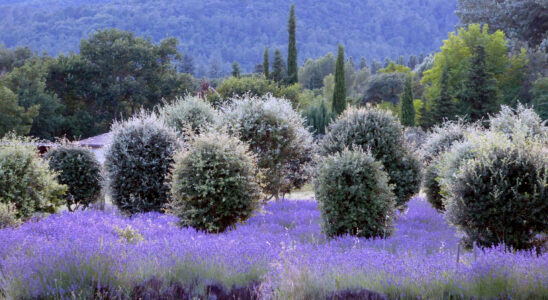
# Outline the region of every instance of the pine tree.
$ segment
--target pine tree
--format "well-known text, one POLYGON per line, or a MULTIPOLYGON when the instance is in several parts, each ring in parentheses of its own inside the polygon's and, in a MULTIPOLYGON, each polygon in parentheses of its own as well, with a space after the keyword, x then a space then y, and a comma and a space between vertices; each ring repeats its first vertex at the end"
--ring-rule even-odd
POLYGON ((264 64, 260 63, 255 65, 253 73, 258 74, 264 74, 263 65, 264 64))
POLYGON ((401 107, 400 120, 402 125, 405 126, 411 127, 415 126, 415 112, 413 102, 414 98, 413 93, 413 77, 412 73, 409 73, 406 78, 404 87, 404 91, 401 100, 401 107))
POLYGON ((339 44, 338 49, 338 53, 335 70, 335 85, 333 95, 333 99, 332 110, 335 118, 337 116, 345 110, 347 105, 346 100, 345 70, 344 54, 344 50, 343 46, 339 44))
POLYGON ((408 67, 413 70, 418 63, 418 59, 415 55, 411 55, 409 58, 408 63, 408 67))
POLYGON ((406 64, 406 60, 404 56, 402 55, 400 56, 399 56, 396 62, 396 64, 402 65, 405 66, 406 64))
POLYGON ((275 81, 276 82, 281 83, 285 76, 285 64, 283 60, 281 52, 277 49, 276 48, 274 55, 273 68, 271 76, 271 79, 275 81))
POLYGON ((455 119, 457 113, 457 109, 455 103, 452 98, 450 94, 449 87, 449 71, 446 65, 443 67, 440 85, 440 94, 438 98, 434 99, 432 105, 431 110, 429 113, 430 122, 436 123, 440 123, 446 120, 450 120, 455 119))
POLYGON ((263 69, 264 75, 266 79, 269 79, 270 76, 269 71, 269 64, 270 66, 269 57, 269 50, 268 46, 266 47, 265 47, 263 59, 263 69))
POLYGON ((382 63, 378 61, 375 58, 372 62, 371 67, 371 74, 376 74, 378 70, 382 68, 382 63))
POLYGON ((366 61, 365 57, 363 57, 360 59, 359 66, 358 66, 360 70, 361 70, 368 67, 367 65, 367 61, 366 61))
POLYGON ((432 112, 427 109, 428 105, 428 102, 424 95, 423 96, 422 100, 423 104, 419 110, 420 116, 420 117, 418 121, 418 125, 424 130, 425 130, 429 129, 432 125, 431 119, 430 117, 431 113, 432 112))
POLYGON ((236 78, 239 78, 240 76, 240 67, 238 62, 234 62, 232 65, 232 76, 236 78))
POLYGON ((464 106, 464 113, 468 114, 471 121, 475 121, 487 116, 487 114, 495 111, 497 107, 497 82, 493 75, 487 71, 486 60, 486 52, 484 47, 480 45, 475 48, 476 51, 471 58, 470 65, 465 82, 464 86, 460 94, 460 98, 464 106))
POLYGON ((290 85, 298 82, 298 72, 297 57, 296 34, 296 25, 295 6, 294 3, 291 7, 290 12, 288 23, 288 28, 289 38, 288 42, 287 65, 287 77, 286 82, 290 85))

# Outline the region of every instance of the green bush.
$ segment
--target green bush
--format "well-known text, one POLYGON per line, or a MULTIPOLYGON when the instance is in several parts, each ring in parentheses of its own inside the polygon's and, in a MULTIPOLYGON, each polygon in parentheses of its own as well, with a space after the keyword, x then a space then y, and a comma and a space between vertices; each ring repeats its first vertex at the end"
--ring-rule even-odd
POLYGON ((101 167, 94 155, 89 149, 81 147, 75 144, 71 144, 63 141, 61 145, 48 151, 44 157, 49 161, 49 167, 58 173, 58 181, 68 187, 67 192, 64 197, 68 210, 72 211, 80 207, 86 208, 100 197, 101 189, 101 167))
POLYGON ((350 151, 345 149, 341 152, 328 156, 319 164, 314 181, 315 196, 318 201, 323 220, 322 225, 325 232, 330 237, 339 235, 348 234, 364 237, 381 237, 389 235, 392 229, 392 218, 395 208, 395 196, 392 192, 392 188, 388 183, 388 177, 380 162, 376 161, 370 153, 366 153, 361 150, 350 151))
POLYGON ((389 183, 395 186, 394 191, 397 198, 396 205, 402 209, 410 198, 419 191, 421 179, 421 166, 419 161, 404 142, 403 135, 403 129, 398 119, 389 112, 379 109, 357 108, 349 108, 335 121, 330 124, 328 131, 320 146, 320 153, 324 156, 342 151, 346 148, 370 150, 374 158, 383 164, 385 170, 389 176, 389 183))
POLYGON ((482 138, 482 143, 476 144, 475 157, 463 164, 453 179, 446 205, 448 219, 466 234, 466 241, 469 246, 473 241, 482 246, 489 247, 495 245, 504 244, 515 249, 529 249, 538 244, 537 235, 548 232, 548 223, 546 217, 548 213, 548 156, 542 143, 529 142, 524 144, 517 144, 499 133, 482 138))
POLYGON ((249 144, 252 151, 257 154, 259 160, 258 164, 260 168, 265 170, 265 174, 268 181, 264 186, 266 194, 277 199, 294 188, 299 188, 308 180, 307 164, 312 158, 312 138, 310 133, 305 127, 303 118, 295 111, 287 100, 268 95, 263 97, 246 97, 233 100, 230 105, 223 107, 224 116, 222 123, 227 125, 230 133, 238 135, 241 140, 249 144))
POLYGON ((13 203, 5 204, 7 203, 1 203, 0 201, 0 229, 17 226, 20 222, 17 218, 16 213, 17 215, 17 211, 13 203))
POLYGON ((501 106, 501 110, 498 114, 491 116, 489 120, 490 130, 500 132, 513 139, 515 138, 519 139, 535 137, 534 138, 548 139, 548 127, 545 126, 545 123, 533 109, 525 107, 521 104, 518 104, 517 108, 513 109, 507 106, 501 106))
MULTIPOLYGON (((445 211, 445 203, 451 188, 454 184, 453 181, 460 167, 465 164, 468 160, 473 159, 477 151, 475 143, 467 139, 463 141, 453 143, 452 147, 438 156, 436 158, 429 166, 426 172, 424 188, 427 195, 427 199, 432 206, 440 211, 445 211), (430 167, 432 173, 428 174, 430 167), (436 182, 430 182, 434 180, 436 182)), ((471 138, 474 140, 476 136, 472 135, 471 138)))
POLYGON ((444 211, 444 207, 442 198, 441 189, 439 182, 440 171, 438 166, 439 162, 437 161, 438 157, 437 157, 426 168, 424 176, 423 186, 423 190, 426 196, 427 201, 438 211, 444 211))
POLYGON ((420 152, 423 159, 428 164, 440 154, 450 148, 453 143, 459 141, 463 141, 466 137, 467 129, 461 121, 457 122, 449 121, 440 125, 436 125, 428 134, 427 137, 422 146, 420 152))
POLYGON ((192 96, 188 95, 183 98, 178 98, 172 103, 165 103, 165 105, 159 108, 159 112, 160 118, 164 120, 166 124, 174 129, 179 133, 183 133, 187 130, 191 130, 194 134, 198 134, 216 122, 218 117, 215 109, 207 102, 196 96, 192 96))
POLYGON ((9 204, 13 204, 17 210, 16 217, 26 219, 36 212, 46 212, 50 213, 54 212, 61 203, 61 199, 66 191, 66 186, 59 184, 56 178, 57 174, 49 169, 47 161, 43 161, 40 157, 36 147, 36 140, 28 138, 19 138, 12 135, 9 135, 0 140, 0 203, 9 204))
POLYGON ((105 168, 107 173, 110 195, 113 202, 121 210, 129 214, 152 211, 162 211, 168 201, 169 195, 169 188, 166 179, 173 161, 174 154, 178 148, 176 133, 155 115, 142 112, 123 122, 115 122, 111 128, 112 140, 105 153, 105 168))
POLYGON ((471 132, 474 127, 467 127, 461 122, 448 121, 440 125, 436 125, 429 133, 423 145, 419 151, 420 155, 427 164, 423 182, 423 189, 426 195, 428 201, 433 207, 439 211, 443 211, 444 209, 439 181, 440 173, 440 165, 441 157, 445 151, 449 150, 453 144, 466 140, 467 133, 471 132))
POLYGON ((288 86, 279 86, 276 82, 266 79, 263 77, 242 77, 238 78, 234 77, 230 77, 222 82, 216 89, 217 93, 224 99, 224 102, 230 102, 230 98, 238 98, 246 96, 255 97, 262 97, 269 94, 279 98, 284 98, 290 101, 295 106, 298 101, 298 99, 301 88, 301 84, 295 84, 288 86))
POLYGON ((235 138, 223 133, 215 133, 211 132, 196 137, 191 143, 189 150, 183 152, 176 157, 171 182, 172 201, 170 205, 174 214, 180 218, 180 225, 193 227, 200 230, 217 233, 233 227, 239 222, 247 220, 255 210, 261 198, 260 178, 255 158, 249 151, 247 145, 235 138))

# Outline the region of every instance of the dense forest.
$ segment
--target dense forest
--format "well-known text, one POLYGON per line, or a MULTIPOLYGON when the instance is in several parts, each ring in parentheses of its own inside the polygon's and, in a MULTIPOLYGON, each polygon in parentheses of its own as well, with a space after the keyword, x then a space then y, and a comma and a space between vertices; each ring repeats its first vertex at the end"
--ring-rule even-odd
MULTIPOLYGON (((73 0, 69 1, 53 0, 0 0, 0 43, 9 48, 17 46, 29 46, 33 51, 44 52, 53 55, 78 51, 81 39, 86 38, 98 30, 108 28, 132 31, 137 35, 150 37, 155 43, 169 36, 179 40, 179 51, 191 57, 195 63, 194 73, 197 77, 227 75, 234 60, 240 63, 244 71, 251 71, 256 63, 261 61, 265 45, 286 52, 287 30, 287 9, 293 1, 205 0, 188 0, 184 1, 166 0, 99 0, 95 1, 73 0)), ((387 57, 394 59, 401 55, 429 53, 438 49, 447 32, 453 31, 458 21, 455 12, 457 0, 367 0, 325 1, 303 0, 297 2, 297 16, 299 65, 307 58, 316 58, 336 50, 338 42, 345 45, 347 57, 383 60, 387 57)))
MULTIPOLYGON (((536 0, 459 0, 454 14, 459 20, 455 29, 426 24, 422 30, 413 29, 414 18, 405 22, 377 23, 371 29, 369 23, 393 15, 395 20, 404 15, 402 8, 390 7, 395 2, 385 1, 380 4, 366 3, 358 8, 339 11, 329 4, 287 5, 283 14, 281 9, 253 15, 250 22, 231 19, 238 26, 215 30, 215 34, 190 35, 200 40, 175 38, 182 27, 153 21, 162 16, 155 13, 160 10, 167 14, 179 9, 166 2, 149 6, 151 13, 133 14, 146 17, 151 27, 116 23, 130 20, 131 14, 100 25, 82 17, 100 7, 110 7, 108 15, 112 17, 120 13, 123 7, 135 9, 142 6, 129 1, 117 6, 109 2, 86 6, 77 1, 61 9, 59 2, 37 2, 29 0, 10 6, 9 18, 40 24, 42 31, 79 30, 82 39, 66 34, 38 34, 39 28, 15 28, 3 37, 21 46, 7 48, 0 44, 0 136, 10 132, 51 140, 61 136, 76 139, 107 132, 114 119, 124 119, 142 109, 154 110, 161 104, 189 94, 197 95, 217 107, 247 93, 259 96, 269 94, 289 100, 307 120, 311 130, 319 136, 325 134, 326 126, 346 108, 353 106, 374 106, 392 111, 405 126, 427 129, 449 120, 480 121, 497 112, 502 105, 518 107, 522 104, 534 107, 541 118, 548 119, 548 2, 536 0), (56 11, 66 16, 78 15, 98 27, 84 34, 86 24, 72 23, 64 27, 49 25, 47 15, 56 11), (353 24, 342 30, 342 25, 358 15, 363 6, 382 7, 378 12, 368 12, 367 22, 353 24), (313 28, 308 21, 328 8, 319 28, 313 28), (36 51, 36 49, 73 49, 69 53, 51 54, 36 51), (406 39, 426 33, 433 37, 443 30, 443 38, 406 39), (271 22, 269 26, 244 27, 264 16, 259 22, 271 22), (337 43, 337 38, 345 36, 355 27, 356 31, 348 41, 337 43), (46 14, 29 18, 23 15, 41 10, 49 10, 46 14), (437 50, 427 55, 420 51, 428 48, 425 39, 437 50), (252 30, 272 30, 272 37, 252 30), (326 40, 311 40, 311 36, 325 35, 326 40), (336 15, 351 16, 329 23, 336 15), (56 37, 55 42, 48 43, 49 37, 56 37), (29 10, 18 10, 34 4, 29 10), (396 35, 401 43, 393 42, 396 35), (123 30, 127 25, 133 30, 123 30)), ((217 11, 206 9, 200 16, 207 19, 192 22, 194 31, 198 32, 216 21, 217 11)), ((407 1, 407 7, 424 7, 423 12, 436 10, 436 1, 407 1)), ((248 4, 246 11, 274 4, 248 4)), ((229 2, 218 2, 219 7, 232 7, 229 2)), ((196 1, 194 9, 208 6, 196 1)), ((16 24, 4 18, 0 22, 16 24)))

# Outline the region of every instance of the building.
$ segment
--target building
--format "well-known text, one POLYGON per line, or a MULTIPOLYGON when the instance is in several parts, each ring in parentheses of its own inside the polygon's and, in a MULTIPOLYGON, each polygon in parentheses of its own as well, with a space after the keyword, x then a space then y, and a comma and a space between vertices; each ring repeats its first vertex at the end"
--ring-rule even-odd
POLYGON ((111 131, 100 135, 81 140, 77 142, 80 146, 89 147, 101 164, 105 159, 105 146, 111 142, 112 136, 111 131))

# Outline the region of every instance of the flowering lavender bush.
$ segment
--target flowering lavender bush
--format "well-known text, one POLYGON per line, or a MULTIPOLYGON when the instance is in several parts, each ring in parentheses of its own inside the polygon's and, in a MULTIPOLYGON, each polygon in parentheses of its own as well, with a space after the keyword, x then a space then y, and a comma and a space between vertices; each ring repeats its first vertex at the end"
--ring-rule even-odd
POLYGON ((233 295, 244 291, 248 297, 258 292, 264 299, 324 299, 334 291, 368 289, 385 295, 390 299, 542 299, 548 296, 548 254, 537 255, 526 251, 508 252, 502 247, 479 249, 458 253, 459 236, 425 200, 415 199, 408 204, 408 210, 398 214, 393 235, 386 239, 370 239, 347 236, 328 240, 321 232, 319 211, 314 201, 281 201, 267 205, 263 211, 235 230, 213 235, 177 226, 175 217, 156 213, 137 214, 130 218, 117 213, 88 210, 81 212, 53 215, 40 221, 26 223, 16 229, 0 229, 0 293, 7 299, 52 298, 90 298, 107 295, 112 298, 188 298, 199 295, 233 295), (120 228, 132 230, 131 236, 141 236, 142 240, 121 238, 120 228))

